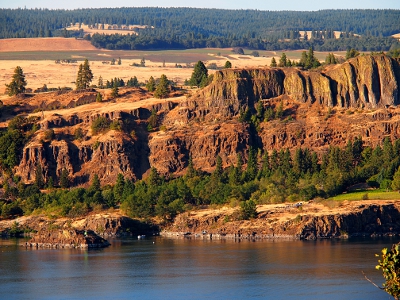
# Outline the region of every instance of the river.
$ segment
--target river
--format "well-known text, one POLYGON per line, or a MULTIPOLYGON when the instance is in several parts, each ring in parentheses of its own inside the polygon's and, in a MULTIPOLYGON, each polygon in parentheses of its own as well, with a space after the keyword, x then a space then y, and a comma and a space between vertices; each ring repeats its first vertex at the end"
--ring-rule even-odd
POLYGON ((378 259, 374 256, 384 247, 389 247, 400 239, 360 239, 304 241, 248 241, 171 239, 158 237, 140 240, 132 238, 122 239, 109 239, 112 245, 106 249, 86 250, 64 249, 27 249, 17 245, 22 240, 12 239, 0 239, 0 299, 7 299, 325 299, 390 299, 389 295, 374 286, 364 278, 363 271, 372 280, 381 286, 383 279, 380 271, 374 270, 378 259))

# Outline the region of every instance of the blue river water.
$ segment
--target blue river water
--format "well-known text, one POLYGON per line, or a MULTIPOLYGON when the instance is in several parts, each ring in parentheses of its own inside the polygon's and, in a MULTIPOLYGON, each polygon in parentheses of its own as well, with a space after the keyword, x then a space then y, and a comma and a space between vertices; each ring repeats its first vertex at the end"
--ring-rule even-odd
POLYGON ((106 249, 88 250, 62 249, 27 249, 17 244, 23 240, 11 239, 0 239, 0 299, 325 299, 391 299, 388 294, 374 286, 364 278, 363 271, 371 281, 381 286, 383 282, 382 273, 374 269, 378 259, 374 254, 379 254, 382 248, 389 247, 400 239, 364 239, 301 241, 254 241, 170 239, 158 237, 140 240, 134 238, 120 239, 109 239, 112 245, 106 249))

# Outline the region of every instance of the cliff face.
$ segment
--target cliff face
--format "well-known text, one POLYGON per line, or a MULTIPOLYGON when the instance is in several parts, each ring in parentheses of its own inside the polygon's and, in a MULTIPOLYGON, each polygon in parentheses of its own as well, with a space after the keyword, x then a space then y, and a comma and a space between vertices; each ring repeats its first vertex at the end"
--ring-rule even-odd
MULTIPOLYGON (((134 98, 135 91, 125 91, 121 101, 84 104, 82 101, 92 101, 94 92, 81 95, 82 105, 54 113, 45 111, 46 116, 40 121, 40 129, 23 150, 21 160, 16 172, 27 183, 34 182, 37 164, 41 165, 45 181, 51 176, 56 183, 65 168, 75 184, 88 184, 95 173, 99 176, 102 184, 113 184, 119 172, 128 178, 141 179, 152 166, 162 173, 171 173, 183 174, 191 156, 195 167, 212 172, 219 154, 225 167, 236 163, 237 153, 241 153, 245 162, 250 146, 266 151, 307 147, 320 152, 325 151, 330 145, 345 146, 348 140, 361 136, 366 145, 377 145, 387 136, 393 140, 400 137, 400 110, 397 106, 400 102, 400 69, 399 62, 383 55, 357 57, 339 65, 332 65, 320 71, 304 71, 294 68, 268 68, 244 70, 226 69, 216 72, 212 84, 190 96, 164 100, 134 98), (261 120, 257 127, 240 122, 238 118, 247 108, 254 116, 260 99, 264 108, 276 108, 283 104, 283 118, 265 122, 261 120), (98 135, 92 135, 90 127, 99 116, 121 124, 123 131, 112 130, 98 135), (152 112, 156 112, 158 130, 147 132, 146 127, 152 112), (44 132, 49 129, 54 130, 56 138, 50 141, 45 141, 44 132), (79 140, 74 139, 74 131, 81 129, 84 136, 79 140)), ((62 94, 63 103, 69 103, 68 94, 62 94)), ((31 103, 41 103, 42 99, 34 96, 31 103)), ((72 93, 69 98, 76 99, 77 93, 72 93)))
POLYGON ((307 239, 331 238, 355 236, 371 236, 394 235, 400 234, 400 206, 396 203, 374 203, 365 201, 352 202, 337 208, 329 209, 317 204, 303 204, 301 210, 292 207, 288 208, 277 205, 259 206, 257 219, 249 220, 240 220, 238 211, 228 208, 217 211, 194 212, 179 215, 174 222, 163 234, 173 236, 185 234, 199 237, 206 233, 206 238, 267 238, 271 239, 276 238, 307 239))
POLYGON ((383 55, 361 56, 350 60, 342 64, 334 66, 322 71, 301 71, 293 68, 271 69, 234 70, 230 69, 216 72, 212 84, 197 95, 197 99, 206 99, 205 107, 221 107, 221 103, 232 105, 232 109, 237 107, 233 104, 250 105, 260 99, 268 99, 283 95, 287 95, 300 102, 317 103, 332 107, 360 107, 373 108, 399 104, 400 100, 399 87, 400 74, 398 61, 383 55))

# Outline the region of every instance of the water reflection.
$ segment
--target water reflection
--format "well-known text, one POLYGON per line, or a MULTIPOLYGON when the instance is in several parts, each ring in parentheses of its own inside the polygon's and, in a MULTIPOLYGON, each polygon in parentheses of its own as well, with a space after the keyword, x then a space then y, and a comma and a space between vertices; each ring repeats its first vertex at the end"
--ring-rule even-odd
POLYGON ((91 250, 65 249, 60 250, 48 249, 33 250, 17 246, 17 240, 0 240, 0 270, 1 294, 4 299, 61 299, 91 298, 130 299, 139 297, 149 299, 202 299, 206 298, 237 299, 251 298, 258 299, 388 299, 387 295, 373 286, 363 278, 362 271, 378 284, 382 284, 382 275, 374 269, 377 262, 374 254, 398 240, 392 239, 374 239, 303 241, 263 241, 199 240, 154 238, 145 240, 129 239, 112 240, 110 248, 91 250))

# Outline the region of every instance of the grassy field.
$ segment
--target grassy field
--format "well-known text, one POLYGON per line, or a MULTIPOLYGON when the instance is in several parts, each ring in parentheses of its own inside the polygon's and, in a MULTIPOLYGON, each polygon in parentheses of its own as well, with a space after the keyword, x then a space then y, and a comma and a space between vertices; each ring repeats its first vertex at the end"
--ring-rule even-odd
POLYGON ((341 194, 331 198, 330 199, 338 201, 349 200, 349 201, 364 200, 400 200, 400 193, 396 191, 388 191, 380 189, 375 189, 377 190, 367 190, 341 194))
MULTIPOLYGON (((206 48, 204 49, 172 50, 152 51, 136 51, 130 50, 126 51, 118 50, 111 51, 103 50, 90 50, 60 51, 32 51, 10 52, 0 52, 0 60, 45 60, 68 59, 75 59, 80 61, 86 58, 92 61, 109 61, 113 58, 130 59, 139 59, 144 58, 156 62, 183 63, 193 63, 199 60, 205 61, 212 60, 224 60, 229 59, 233 62, 238 59, 233 56, 232 49, 210 49, 206 48)), ((283 52, 287 55, 288 59, 295 60, 300 59, 302 51, 259 51, 260 57, 270 58, 274 57, 279 58, 283 52)), ((316 56, 321 62, 325 60, 327 53, 321 52, 315 52, 316 56)), ((240 57, 243 59, 245 58, 249 59, 252 58, 252 50, 245 49, 245 55, 240 57)), ((341 56, 345 56, 344 52, 338 52, 334 54, 341 56)))

